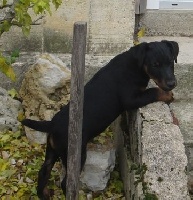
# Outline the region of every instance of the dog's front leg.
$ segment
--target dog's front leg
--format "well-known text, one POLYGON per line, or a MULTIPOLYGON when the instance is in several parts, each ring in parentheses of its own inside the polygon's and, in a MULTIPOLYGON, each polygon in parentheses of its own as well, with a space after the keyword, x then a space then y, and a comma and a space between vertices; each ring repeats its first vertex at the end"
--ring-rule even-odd
POLYGON ((172 91, 163 91, 162 89, 158 88, 150 88, 146 90, 140 95, 136 98, 136 105, 137 103, 138 107, 142 107, 147 105, 148 104, 155 102, 161 101, 169 104, 170 103, 174 100, 172 91))
POLYGON ((131 106, 128 107, 129 109, 134 108, 136 109, 147 105, 148 104, 155 102, 162 101, 166 103, 170 103, 174 100, 172 91, 163 91, 162 89, 158 88, 150 88, 148 89, 134 97, 133 102, 132 100, 131 106))

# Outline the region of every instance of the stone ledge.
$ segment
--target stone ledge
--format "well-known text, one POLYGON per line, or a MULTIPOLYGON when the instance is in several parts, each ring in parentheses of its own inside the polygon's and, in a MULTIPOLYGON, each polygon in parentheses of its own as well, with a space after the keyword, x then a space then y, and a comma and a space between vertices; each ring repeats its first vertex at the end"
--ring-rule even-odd
POLYGON ((168 107, 165 103, 157 102, 149 105, 143 108, 128 114, 127 119, 123 117, 119 121, 121 120, 123 125, 125 122, 127 126, 118 127, 119 122, 114 128, 117 133, 116 138, 118 150, 119 162, 121 166, 121 171, 125 187, 126 199, 144 199, 143 190, 146 195, 148 194, 155 195, 160 200, 177 200, 186 200, 190 199, 188 195, 187 178, 185 171, 187 164, 187 159, 183 142, 184 142, 180 131, 178 127, 172 123, 172 117, 168 107), (135 179, 140 176, 141 176, 136 188, 137 179, 135 179), (132 170, 133 163, 138 169, 132 170), (137 175, 139 168, 141 171, 140 175, 137 175))

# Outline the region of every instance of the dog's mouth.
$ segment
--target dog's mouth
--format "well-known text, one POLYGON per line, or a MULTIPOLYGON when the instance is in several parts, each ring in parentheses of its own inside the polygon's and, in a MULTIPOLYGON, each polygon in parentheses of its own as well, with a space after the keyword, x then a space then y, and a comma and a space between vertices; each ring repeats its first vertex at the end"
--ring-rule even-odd
POLYGON ((159 87, 163 90, 166 91, 170 91, 175 88, 177 84, 176 79, 171 79, 173 80, 162 81, 154 80, 154 81, 158 87, 159 87))
POLYGON ((172 90, 173 88, 164 87, 160 87, 161 89, 167 92, 172 90))

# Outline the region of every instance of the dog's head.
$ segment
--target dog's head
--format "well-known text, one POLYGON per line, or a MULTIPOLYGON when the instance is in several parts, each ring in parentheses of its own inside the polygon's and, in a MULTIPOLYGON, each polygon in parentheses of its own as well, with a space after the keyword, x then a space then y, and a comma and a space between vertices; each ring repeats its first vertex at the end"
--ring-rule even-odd
POLYGON ((177 42, 164 40, 160 42, 156 42, 144 43, 138 45, 137 55, 138 59, 138 65, 143 67, 143 68, 150 78, 153 79, 156 84, 162 89, 166 91, 169 91, 173 89, 176 85, 176 79, 174 73, 174 62, 178 63, 177 62, 177 58, 179 51, 179 47, 177 42))

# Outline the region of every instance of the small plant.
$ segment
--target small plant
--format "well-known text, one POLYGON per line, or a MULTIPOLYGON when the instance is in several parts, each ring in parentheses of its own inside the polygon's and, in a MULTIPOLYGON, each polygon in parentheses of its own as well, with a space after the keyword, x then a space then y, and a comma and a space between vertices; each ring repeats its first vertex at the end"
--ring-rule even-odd
POLYGON ((163 178, 162 177, 158 177, 157 181, 160 182, 164 181, 163 180, 163 178))
POLYGON ((158 197, 154 194, 146 193, 144 199, 145 200, 158 200, 158 197))
POLYGON ((133 42, 134 45, 136 45, 140 44, 139 39, 140 38, 144 37, 145 33, 145 28, 144 27, 140 29, 137 34, 134 41, 133 42))
POLYGON ((0 71, 3 73, 13 81, 17 80, 16 79, 16 76, 13 69, 12 64, 17 60, 15 59, 19 57, 19 50, 16 50, 14 51, 9 55, 11 56, 5 56, 0 53, 0 71))
POLYGON ((102 145, 107 143, 109 139, 113 139, 113 133, 110 127, 109 127, 98 136, 93 139, 93 143, 97 143, 102 144, 102 145))
POLYGON ((149 183, 145 182, 145 173, 146 173, 148 169, 145 163, 142 164, 142 166, 138 165, 134 163, 131 166, 131 170, 135 170, 136 180, 134 183, 136 187, 140 182, 142 184, 142 188, 144 196, 144 200, 158 200, 158 197, 155 195, 157 194, 149 193, 148 184, 151 185, 151 183, 149 183))

